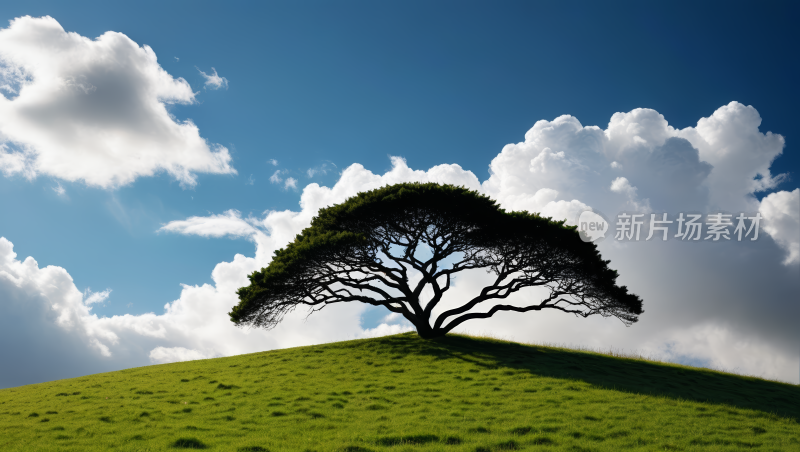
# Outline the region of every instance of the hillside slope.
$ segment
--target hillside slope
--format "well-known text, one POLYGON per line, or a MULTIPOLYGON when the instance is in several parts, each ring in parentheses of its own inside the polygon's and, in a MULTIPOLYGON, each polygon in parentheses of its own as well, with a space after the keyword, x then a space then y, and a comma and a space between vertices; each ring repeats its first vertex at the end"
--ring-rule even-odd
POLYGON ((0 390, 0 451, 80 451, 95 450, 150 451, 189 448, 225 451, 434 451, 559 450, 582 451, 655 450, 800 450, 800 387, 742 376, 575 351, 454 335, 428 342, 411 333, 387 337, 273 351, 233 357, 152 366, 0 390))

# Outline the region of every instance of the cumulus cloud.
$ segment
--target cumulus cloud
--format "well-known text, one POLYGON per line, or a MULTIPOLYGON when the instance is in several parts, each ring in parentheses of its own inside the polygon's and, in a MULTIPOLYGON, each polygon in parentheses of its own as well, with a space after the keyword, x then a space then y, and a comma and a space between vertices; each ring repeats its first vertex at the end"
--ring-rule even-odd
POLYGON ((700 119, 695 127, 691 127, 675 132, 675 135, 687 139, 699 152, 699 157, 714 168, 710 173, 706 182, 710 193, 710 204, 714 207, 732 210, 743 209, 753 210, 757 203, 751 194, 774 188, 787 176, 782 174, 773 176, 770 171, 770 164, 782 153, 785 143, 784 137, 770 132, 760 133, 758 129, 761 123, 761 118, 756 109, 733 101, 715 111, 710 117, 700 119))
POLYGON ((786 265, 796 264, 800 262, 800 189, 796 189, 792 192, 782 191, 770 194, 761 201, 759 209, 765 220, 764 230, 786 251, 786 257, 784 261, 786 265))
POLYGON ((216 69, 212 67, 213 74, 207 74, 198 68, 196 68, 205 80, 205 85, 206 89, 210 89, 215 90, 223 88, 228 89, 228 80, 224 77, 220 77, 217 73, 216 69))
POLYGON ((9 27, 0 30, 0 85, 6 86, 5 95, 0 95, 0 169, 7 176, 18 174, 30 179, 42 174, 69 181, 82 181, 91 186, 111 188, 128 184, 139 178, 165 171, 185 186, 195 186, 197 173, 236 174, 226 147, 209 143, 200 136, 198 127, 189 120, 177 121, 168 111, 169 104, 193 104, 196 96, 185 79, 172 77, 159 65, 154 51, 146 45, 140 46, 124 34, 108 32, 93 40, 65 30, 51 17, 34 18, 26 16, 12 20, 9 27))
MULTIPOLYGON (((505 146, 490 164, 491 177, 482 184, 483 190, 500 201, 507 209, 543 211, 541 190, 546 190, 548 202, 578 201, 597 211, 611 213, 633 209, 648 212, 755 212, 760 208, 755 193, 776 187, 785 175, 772 176, 769 167, 772 161, 782 153, 785 139, 780 135, 758 130, 762 120, 754 107, 732 102, 716 110, 710 117, 700 119, 695 127, 676 130, 655 110, 638 108, 626 113, 614 113, 605 131, 597 126, 584 126, 574 117, 563 115, 552 121, 540 120, 525 134, 525 141, 505 146)), ((574 217, 562 216, 569 222, 575 221, 574 217)))
MULTIPOLYGON (((102 355, 111 356, 107 344, 114 344, 117 338, 105 331, 94 331, 91 335, 85 319, 97 317, 91 314, 91 304, 105 300, 111 291, 93 293, 88 290, 84 295, 75 286, 69 274, 62 267, 50 266, 39 268, 37 262, 30 256, 23 261, 17 260, 11 242, 4 238, 0 238, 0 291, 3 295, 4 309, 28 310, 32 307, 25 304, 30 302, 39 304, 34 306, 36 315, 44 318, 67 331, 76 333, 86 339, 86 343, 102 355)), ((16 322, 30 322, 31 318, 17 318, 16 322)))
MULTIPOLYGON (((687 242, 674 239, 619 243, 608 239, 599 244, 602 254, 621 275, 620 282, 645 299, 645 312, 639 323, 628 329, 613 319, 596 318, 580 319, 557 312, 498 315, 490 319, 465 323, 460 331, 486 333, 521 341, 552 342, 592 347, 634 349, 658 357, 793 381, 797 378, 796 344, 798 339, 795 321, 800 311, 793 299, 800 288, 796 275, 800 191, 771 193, 759 204, 752 195, 764 185, 735 184, 728 179, 753 175, 733 164, 734 175, 724 173, 729 167, 711 143, 729 147, 731 140, 709 138, 706 128, 675 130, 656 111, 640 109, 614 115, 607 129, 583 126, 574 118, 566 116, 536 123, 521 143, 507 145, 491 164, 491 177, 483 182, 457 165, 440 165, 424 171, 410 169, 402 158, 392 157, 392 169, 380 176, 355 163, 345 169, 332 188, 312 183, 301 190, 299 210, 269 211, 260 218, 244 218, 237 210, 167 223, 159 231, 210 237, 247 237, 256 247, 252 258, 237 254, 232 261, 219 263, 212 271, 212 284, 184 285, 179 298, 165 305, 163 313, 101 317, 94 315, 64 269, 49 267, 40 269, 33 259, 17 260, 9 241, 0 239, 0 291, 49 313, 43 321, 78 338, 105 361, 128 355, 126 363, 159 362, 202 358, 406 331, 411 326, 387 315, 373 328, 363 328, 360 321, 366 305, 350 304, 332 305, 313 315, 299 308, 273 331, 236 329, 226 314, 238 301, 235 290, 248 283, 247 275, 269 264, 274 251, 284 246, 309 224, 320 208, 338 203, 360 192, 399 182, 428 182, 449 183, 488 193, 509 210, 530 210, 573 222, 584 209, 602 212, 611 220, 615 214, 629 210, 630 193, 651 201, 654 212, 711 211, 728 196, 718 191, 738 185, 742 191, 729 210, 752 205, 764 218, 764 232, 756 241, 687 242), (688 188, 670 188, 668 179, 655 177, 660 167, 678 173, 688 188), (692 132, 703 138, 709 147, 701 152, 684 136, 692 132), (702 159, 703 153, 718 155, 714 165, 702 159)), ((483 287, 487 274, 479 272, 457 279, 441 308, 483 287)), ((752 121, 750 107, 727 106, 721 121, 752 121)), ((742 137, 753 142, 782 143, 782 138, 750 128, 748 133, 772 138, 742 137)), ((507 300, 516 304, 538 295, 534 290, 507 300)), ((718 129, 731 130, 723 123, 718 129)))
POLYGON ((611 191, 618 193, 624 193, 635 196, 636 192, 636 188, 631 186, 628 180, 624 177, 618 177, 612 182, 611 187, 611 191))
POLYGON ((639 202, 637 194, 637 188, 632 186, 626 177, 618 177, 612 181, 610 188, 612 192, 625 195, 627 199, 628 206, 632 209, 644 213, 650 213, 649 200, 648 198, 639 202))

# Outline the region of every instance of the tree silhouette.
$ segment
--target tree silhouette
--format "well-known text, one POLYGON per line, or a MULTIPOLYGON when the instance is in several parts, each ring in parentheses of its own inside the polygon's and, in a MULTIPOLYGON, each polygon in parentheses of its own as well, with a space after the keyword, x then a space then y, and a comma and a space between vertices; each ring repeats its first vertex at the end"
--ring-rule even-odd
POLYGON ((359 194, 338 205, 321 209, 308 228, 304 230, 286 247, 276 252, 269 266, 249 275, 250 285, 237 290, 241 302, 228 314, 236 325, 272 328, 299 305, 309 305, 316 311, 329 304, 341 302, 361 302, 384 307, 407 318, 423 338, 440 337, 467 320, 487 318, 501 311, 525 312, 553 309, 586 317, 596 314, 616 317, 627 325, 635 323, 642 312, 642 299, 616 284, 617 272, 608 268, 609 261, 602 260, 595 244, 582 241, 575 227, 525 212, 506 212, 491 199, 476 192, 450 185, 406 183, 389 186, 359 194), (454 304, 449 300, 436 310, 457 273, 481 268, 494 276, 494 281, 473 297, 454 304), (520 304, 501 304, 510 295, 529 287, 542 287, 548 295, 541 299, 520 304))

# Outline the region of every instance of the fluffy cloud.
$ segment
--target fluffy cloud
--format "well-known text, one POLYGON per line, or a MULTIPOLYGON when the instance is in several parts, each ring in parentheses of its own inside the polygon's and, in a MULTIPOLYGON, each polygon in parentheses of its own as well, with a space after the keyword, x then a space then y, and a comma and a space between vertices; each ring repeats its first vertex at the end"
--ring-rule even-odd
POLYGON ((107 188, 129 184, 137 178, 165 171, 186 186, 196 185, 196 173, 235 174, 228 150, 222 146, 211 144, 201 137, 197 126, 190 121, 177 122, 168 111, 168 104, 190 104, 195 102, 195 95, 184 78, 175 79, 160 66, 152 49, 146 45, 141 47, 122 33, 108 32, 93 40, 66 31, 52 17, 32 18, 27 16, 12 20, 10 26, 0 31, 0 90, 6 95, 0 95, 0 169, 6 175, 19 174, 29 179, 41 174, 69 181, 81 180, 90 185, 107 188))
POLYGON ((285 179, 280 175, 285 174, 289 171, 287 170, 276 170, 269 179, 271 183, 276 184, 283 184, 283 190, 293 189, 297 189, 297 179, 290 177, 285 179))
POLYGON ((253 235, 257 232, 256 228, 247 221, 241 218, 240 212, 234 210, 230 210, 221 215, 213 215, 206 217, 191 217, 185 220, 174 221, 162 227, 159 231, 172 232, 218 238, 226 236, 239 237, 249 237, 253 235))
POLYGON ((800 189, 796 189, 792 192, 782 191, 770 194, 760 201, 759 211, 765 218, 764 230, 773 237, 773 239, 787 251, 784 263, 788 265, 800 262, 800 225, 800 189))
POLYGON ((676 135, 686 139, 699 151, 700 158, 714 167, 705 183, 709 189, 711 207, 733 210, 757 208, 757 203, 751 195, 757 192, 775 188, 785 175, 772 176, 769 168, 773 160, 781 154, 785 143, 783 136, 769 132, 761 134, 758 129, 761 123, 760 114, 751 106, 745 106, 737 102, 733 102, 715 111, 710 117, 700 119, 695 128, 690 127, 676 132, 676 135))
MULTIPOLYGON (((402 158, 392 157, 392 170, 378 176, 357 163, 346 168, 332 188, 309 183, 302 191, 299 210, 269 211, 261 218, 244 218, 236 211, 172 222, 161 227, 161 232, 216 237, 247 237, 256 246, 253 258, 237 254, 232 261, 217 264, 212 273, 213 284, 184 286, 179 298, 165 305, 164 312, 99 318, 91 313, 87 296, 78 292, 65 270, 54 266, 40 269, 32 258, 18 261, 8 240, 0 240, 0 292, 47 314, 40 322, 79 339, 106 360, 124 360, 125 365, 223 356, 291 346, 408 331, 408 324, 388 315, 375 328, 364 328, 359 319, 368 307, 355 304, 332 305, 307 318, 308 311, 299 308, 272 331, 235 329, 226 314, 237 302, 236 289, 248 283, 246 275, 269 264, 272 255, 309 224, 320 208, 344 201, 358 192, 407 181, 449 183, 488 193, 508 209, 536 211, 574 223, 581 211, 590 209, 611 215, 631 209, 630 203, 649 201, 654 212, 712 211, 728 198, 733 205, 722 209, 752 208, 764 217, 764 233, 755 241, 688 242, 675 239, 620 243, 609 239, 600 243, 601 252, 621 274, 620 282, 644 298, 646 312, 639 323, 628 329, 613 319, 580 319, 557 312, 497 315, 491 319, 465 323, 459 331, 488 334, 524 341, 559 343, 598 348, 624 348, 663 358, 795 381, 798 306, 792 302, 800 287, 796 277, 800 228, 800 191, 771 193, 759 204, 752 195, 768 182, 751 183, 753 173, 777 183, 767 167, 748 172, 725 159, 746 160, 757 166, 777 155, 783 142, 780 136, 758 132, 751 107, 731 104, 722 108, 724 115, 713 114, 717 125, 675 130, 656 111, 640 109, 614 115, 607 129, 584 127, 569 115, 536 123, 521 143, 507 145, 491 164, 491 177, 481 184, 475 175, 456 165, 439 165, 426 171, 412 170, 402 158), (726 146, 732 154, 747 152, 717 134, 732 129, 728 121, 738 125, 738 137, 763 146, 751 149, 759 158, 730 157, 715 146, 726 146), (720 192, 738 186, 738 198, 720 192), (704 150, 691 143, 702 138, 704 150), (701 156, 714 155, 714 165, 701 156)), ((481 288, 487 275, 479 272, 457 279, 440 309, 481 288)), ((532 291, 509 300, 513 304, 538 295, 532 291)))
POLYGON ((642 203, 638 201, 637 188, 630 185, 630 182, 624 177, 618 177, 612 181, 610 188, 612 192, 625 195, 628 199, 627 203, 630 208, 638 212, 649 213, 651 210, 649 206, 649 199, 645 199, 642 203))
MULTIPOLYGON (((484 192, 497 199, 508 209, 561 212, 553 218, 564 219, 573 224, 581 210, 548 208, 551 203, 565 202, 580 203, 597 211, 613 214, 627 210, 676 213, 693 211, 712 212, 722 211, 755 213, 761 207, 754 194, 776 187, 785 175, 772 176, 769 168, 772 161, 782 153, 785 139, 780 135, 758 131, 761 119, 754 107, 732 102, 720 108, 707 118, 701 118, 696 126, 678 130, 671 127, 662 115, 652 109, 636 109, 626 113, 614 113, 605 131, 595 126, 582 126, 576 118, 564 115, 552 121, 540 120, 525 134, 525 141, 505 146, 500 154, 493 159, 490 166, 491 177, 481 185, 484 192)), ((775 239, 788 253, 791 240, 775 239)), ((787 204, 786 209, 796 212, 798 207, 787 204)))

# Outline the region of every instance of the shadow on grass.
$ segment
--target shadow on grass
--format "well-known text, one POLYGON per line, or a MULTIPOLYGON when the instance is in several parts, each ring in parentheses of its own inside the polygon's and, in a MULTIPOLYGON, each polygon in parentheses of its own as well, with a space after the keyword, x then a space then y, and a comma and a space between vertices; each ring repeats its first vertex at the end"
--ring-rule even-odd
POLYGON ((443 359, 459 359, 487 368, 503 367, 527 371, 537 375, 580 380, 599 387, 620 391, 718 404, 723 404, 770 413, 800 421, 800 386, 723 373, 705 369, 695 369, 569 350, 557 349, 455 335, 451 335, 433 340, 423 340, 413 332, 374 340, 390 352, 402 354, 414 353, 434 356, 443 359))

